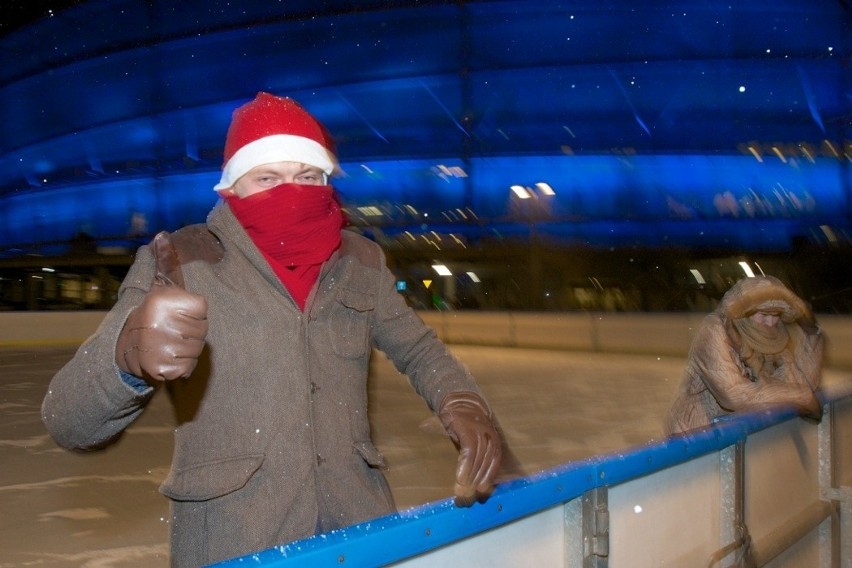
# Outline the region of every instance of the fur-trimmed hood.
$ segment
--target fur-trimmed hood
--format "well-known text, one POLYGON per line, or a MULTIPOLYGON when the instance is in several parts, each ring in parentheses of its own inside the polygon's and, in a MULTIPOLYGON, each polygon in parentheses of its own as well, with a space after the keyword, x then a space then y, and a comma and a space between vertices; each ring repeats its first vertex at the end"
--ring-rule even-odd
POLYGON ((778 312, 785 323, 790 323, 802 320, 810 322, 814 319, 810 307, 777 278, 772 276, 761 276, 741 279, 726 293, 717 309, 718 313, 725 319, 737 319, 747 317, 758 311, 767 311, 778 312))

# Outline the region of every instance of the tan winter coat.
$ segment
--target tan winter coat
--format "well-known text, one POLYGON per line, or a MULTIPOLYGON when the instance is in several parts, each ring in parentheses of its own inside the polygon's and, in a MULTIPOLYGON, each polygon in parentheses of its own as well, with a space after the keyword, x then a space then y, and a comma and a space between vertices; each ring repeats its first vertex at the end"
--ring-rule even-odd
POLYGON ((819 419, 823 410, 815 392, 820 385, 824 340, 809 308, 776 278, 767 276, 740 280, 726 294, 715 311, 705 318, 694 336, 688 357, 686 371, 679 393, 666 418, 664 429, 667 435, 706 426, 719 417, 736 412, 752 412, 774 404, 794 406, 802 416, 819 419), (781 312, 781 324, 790 338, 782 352, 771 355, 750 352, 737 330, 736 321, 755 313, 760 308, 781 312), (759 372, 754 371, 756 358, 763 364, 759 372))
MULTIPOLYGON (((366 380, 372 347, 384 351, 434 411, 450 391, 478 391, 472 377, 403 300, 378 245, 350 231, 344 231, 342 248, 327 262, 303 314, 224 203, 220 203, 212 211, 206 224, 224 246, 224 256, 219 263, 196 261, 182 266, 187 290, 206 296, 209 307, 207 346, 191 378, 168 383, 178 422, 172 468, 160 491, 172 500, 171 545, 173 565, 195 567, 285 543, 315 533, 320 513, 340 527, 393 511, 393 503, 382 472, 383 459, 371 441, 367 410, 366 380)), ((53 379, 43 405, 43 421, 56 442, 67 448, 92 449, 106 445, 139 416, 155 389, 136 390, 123 381, 113 360, 117 337, 130 311, 140 303, 154 276, 154 261, 147 245, 142 247, 121 288, 118 301, 97 331, 53 379)))

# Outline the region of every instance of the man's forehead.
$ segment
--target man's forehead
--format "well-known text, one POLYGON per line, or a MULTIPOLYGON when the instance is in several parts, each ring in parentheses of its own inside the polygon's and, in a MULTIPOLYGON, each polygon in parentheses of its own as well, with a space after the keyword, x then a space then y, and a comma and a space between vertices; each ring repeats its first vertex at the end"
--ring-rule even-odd
POLYGON ((292 172, 293 171, 314 171, 321 172, 321 168, 298 162, 284 161, 279 162, 273 162, 256 166, 249 171, 259 173, 263 173, 267 172, 272 173, 276 173, 282 171, 292 172))

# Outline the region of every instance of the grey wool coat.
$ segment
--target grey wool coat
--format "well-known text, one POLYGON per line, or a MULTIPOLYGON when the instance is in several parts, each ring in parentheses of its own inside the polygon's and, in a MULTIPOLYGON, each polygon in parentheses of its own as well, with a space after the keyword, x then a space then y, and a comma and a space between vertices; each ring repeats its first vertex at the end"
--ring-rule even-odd
MULTIPOLYGON (((393 502, 382 471, 384 460, 371 441, 367 410, 367 377, 372 348, 384 351, 433 411, 448 393, 459 391, 479 391, 472 377, 403 300, 378 244, 344 229, 341 248, 326 263, 304 311, 300 310, 228 208, 221 201, 209 214, 206 226, 221 242, 225 254, 218 263, 196 260, 182 265, 187 290, 205 296, 209 307, 207 344, 191 377, 166 384, 177 418, 172 466, 159 491, 171 500, 171 560, 173 566, 199 566, 275 546, 313 534, 318 526, 345 526, 393 511, 393 502)), ((72 449, 98 449, 113 440, 141 414, 157 388, 128 385, 113 361, 116 342, 127 316, 142 300, 154 277, 155 263, 147 245, 140 248, 135 261, 121 287, 117 303, 96 331, 52 380, 42 406, 43 422, 58 445, 72 449)))

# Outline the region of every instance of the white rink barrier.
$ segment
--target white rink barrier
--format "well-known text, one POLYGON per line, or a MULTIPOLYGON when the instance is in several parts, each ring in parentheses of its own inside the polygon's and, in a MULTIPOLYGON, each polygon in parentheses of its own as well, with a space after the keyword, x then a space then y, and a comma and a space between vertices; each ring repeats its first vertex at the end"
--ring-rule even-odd
MULTIPOLYGON (((686 356, 696 329, 707 314, 688 312, 669 313, 619 312, 519 312, 423 311, 418 314, 446 343, 497 346, 559 349, 603 352, 686 356)), ((852 368, 852 316, 817 314, 817 320, 827 339, 826 367, 852 368)))
POLYGON ((774 568, 849 568, 852 564, 852 391, 829 393, 822 422, 815 424, 799 419, 792 410, 782 409, 735 417, 707 428, 622 452, 574 462, 499 486, 488 501, 464 510, 447 499, 214 565, 218 567, 386 566, 429 568, 437 566, 605 568, 770 566, 774 568))
MULTIPOLYGON (((669 566, 732 567, 748 549, 756 565, 774 568, 852 568, 852 392, 826 390, 825 414, 819 425, 806 422, 787 409, 738 416, 704 429, 620 452, 570 463, 499 486, 488 502, 461 510, 447 499, 226 562, 220 566, 401 566, 415 568, 439 566, 630 568, 669 566)), ((447 343, 685 355, 701 314, 420 312, 447 343)), ((0 348, 79 344, 96 329, 104 312, 0 312, 0 348)), ((852 366, 852 317, 818 316, 829 342, 830 365, 852 366)))
MULTIPOLYGON (((420 311, 419 315, 446 343, 495 346, 540 348, 623 353, 652 354, 685 357, 695 331, 705 314, 697 313, 555 312, 420 311)), ((77 346, 96 330, 105 313, 101 311, 75 311, 71 312, 0 312, 0 347, 77 346)), ((818 315, 818 320, 827 338, 826 367, 852 368, 852 316, 818 315)))

